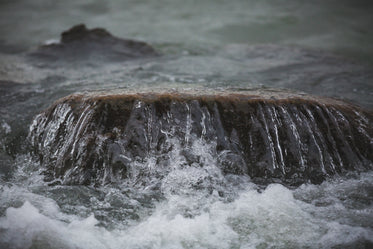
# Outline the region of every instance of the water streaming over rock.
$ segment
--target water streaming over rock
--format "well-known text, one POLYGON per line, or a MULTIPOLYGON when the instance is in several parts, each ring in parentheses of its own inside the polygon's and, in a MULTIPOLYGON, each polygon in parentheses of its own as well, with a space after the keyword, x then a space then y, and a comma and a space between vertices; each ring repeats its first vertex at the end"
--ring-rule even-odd
POLYGON ((138 164, 148 163, 149 168, 140 174, 146 175, 155 170, 161 179, 174 162, 174 152, 183 158, 183 166, 199 165, 203 167, 204 163, 199 152, 193 151, 192 144, 199 141, 210 145, 208 153, 216 157, 220 169, 226 174, 247 174, 260 182, 280 181, 292 185, 298 185, 305 182, 321 183, 325 177, 351 170, 372 169, 372 115, 353 106, 336 100, 269 91, 260 93, 253 91, 249 92, 216 93, 212 95, 200 93, 158 93, 154 92, 130 94, 126 93, 98 93, 69 96, 58 101, 34 119, 29 136, 50 180, 58 179, 65 184, 102 184, 127 178, 133 178, 138 164))

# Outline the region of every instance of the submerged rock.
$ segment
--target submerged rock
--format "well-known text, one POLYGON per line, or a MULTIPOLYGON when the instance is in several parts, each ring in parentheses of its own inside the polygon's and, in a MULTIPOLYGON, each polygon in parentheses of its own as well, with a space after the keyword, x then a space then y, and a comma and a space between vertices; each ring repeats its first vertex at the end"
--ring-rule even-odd
POLYGON ((373 156, 373 142, 372 113, 338 100, 285 92, 264 91, 216 92, 144 92, 140 93, 120 92, 101 92, 71 95, 59 100, 48 109, 34 118, 29 135, 35 150, 46 170, 46 174, 52 179, 60 178, 64 184, 101 184, 156 172, 159 178, 176 164, 184 166, 204 167, 206 163, 216 163, 224 174, 247 174, 256 181, 266 184, 270 182, 280 182, 291 185, 297 185, 305 182, 320 183, 326 177, 352 170, 364 170, 372 168, 373 156), (212 155, 213 161, 205 160, 206 153, 212 155))
POLYGON ((95 60, 102 61, 110 61, 114 62, 147 57, 156 56, 157 54, 155 50, 149 45, 143 42, 118 38, 113 36, 107 31, 101 28, 87 29, 83 23, 75 26, 61 34, 60 42, 42 46, 37 49, 37 51, 31 53, 30 56, 39 60, 53 62, 82 62, 80 61, 95 63, 95 60))

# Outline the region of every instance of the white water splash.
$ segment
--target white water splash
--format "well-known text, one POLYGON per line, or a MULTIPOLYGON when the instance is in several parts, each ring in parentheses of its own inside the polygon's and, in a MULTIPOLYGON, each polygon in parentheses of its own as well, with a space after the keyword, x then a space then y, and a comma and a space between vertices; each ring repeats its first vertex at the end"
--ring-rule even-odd
MULTIPOLYGON (((0 245, 5 248, 197 248, 327 248, 340 245, 352 245, 363 248, 364 243, 373 243, 373 232, 371 224, 360 225, 355 222, 348 222, 347 217, 359 214, 366 219, 372 218, 371 206, 359 207, 348 207, 344 201, 337 198, 342 190, 357 194, 362 186, 372 180, 372 174, 368 173, 357 179, 347 180, 347 182, 328 182, 319 186, 305 185, 295 190, 290 190, 278 184, 269 185, 264 191, 258 191, 255 185, 246 182, 243 189, 238 191, 238 197, 230 202, 224 201, 216 191, 209 193, 197 190, 186 193, 181 192, 168 194, 165 200, 158 202, 150 215, 143 215, 139 221, 124 228, 107 229, 101 226, 93 214, 83 217, 63 213, 55 203, 47 198, 32 194, 25 195, 25 191, 18 188, 11 188, 1 193, 2 200, 10 189, 13 196, 22 193, 27 200, 18 208, 9 207, 0 221, 0 245), (314 203, 328 197, 334 200, 330 204, 322 206, 314 203), (301 195, 303 200, 297 199, 301 195)), ((172 175, 177 184, 188 181, 180 171, 172 175)), ((185 174, 191 178, 191 184, 195 180, 191 176, 201 174, 187 168, 185 174)), ((165 185, 171 181, 165 180, 165 185)))

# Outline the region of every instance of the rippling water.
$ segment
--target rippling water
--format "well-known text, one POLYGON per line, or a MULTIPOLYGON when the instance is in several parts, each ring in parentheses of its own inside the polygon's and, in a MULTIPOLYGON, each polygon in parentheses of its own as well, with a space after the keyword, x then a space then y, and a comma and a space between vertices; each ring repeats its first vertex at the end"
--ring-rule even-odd
MULTIPOLYGON (((248 176, 224 175, 219 168, 211 145, 199 140, 193 142, 192 152, 203 158, 203 167, 183 167, 179 156, 175 152, 171 169, 160 178, 150 174, 143 182, 128 180, 99 187, 60 185, 56 182, 44 182, 41 165, 30 152, 27 136, 32 118, 59 98, 75 92, 116 89, 126 90, 183 89, 264 89, 268 88, 297 90, 316 95, 334 97, 353 103, 369 110, 373 109, 373 61, 372 4, 368 1, 180 1, 67 1, 52 3, 40 0, 30 1, 0 1, 0 247, 5 248, 332 248, 371 248, 373 243, 373 176, 371 171, 362 173, 357 172, 328 179, 320 185, 307 184, 290 189, 278 184, 263 186, 255 185, 248 176), (78 23, 85 23, 89 28, 103 27, 116 36, 144 41, 153 46, 160 56, 152 58, 140 58, 123 62, 95 60, 52 62, 29 56, 39 45, 58 41, 61 32, 78 23)), ((136 167, 152 170, 158 165, 150 158, 136 167)))

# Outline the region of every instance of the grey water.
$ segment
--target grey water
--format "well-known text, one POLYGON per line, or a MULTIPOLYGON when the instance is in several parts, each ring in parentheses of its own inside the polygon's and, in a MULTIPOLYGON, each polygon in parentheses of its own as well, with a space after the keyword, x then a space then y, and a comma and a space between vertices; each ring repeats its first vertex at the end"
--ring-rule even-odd
MULTIPOLYGON (((370 248, 373 243, 373 172, 352 172, 346 175, 331 177, 319 185, 308 183, 292 188, 277 184, 262 186, 253 183, 249 176, 223 174, 214 155, 214 144, 198 139, 191 141, 191 151, 203 159, 203 167, 183 167, 183 159, 178 152, 181 145, 176 141, 169 141, 174 144, 173 165, 161 179, 152 175, 146 178, 146 182, 126 181, 100 186, 61 185, 56 182, 45 181, 42 167, 30 151, 28 136, 33 117, 60 98, 72 93, 105 90, 202 89, 206 90, 275 89, 289 89, 319 96, 326 96, 341 99, 371 111, 373 107, 373 61, 372 2, 363 0, 285 1, 178 1, 51 1, 1 0, 0 5, 0 248, 370 248), (117 37, 142 41, 152 46, 158 54, 154 57, 138 58, 122 61, 109 60, 98 51, 93 59, 51 61, 41 57, 30 56, 40 45, 58 43, 62 32, 81 22, 89 28, 102 27, 117 37)), ((157 161, 150 157, 135 167, 156 173, 157 161)))

